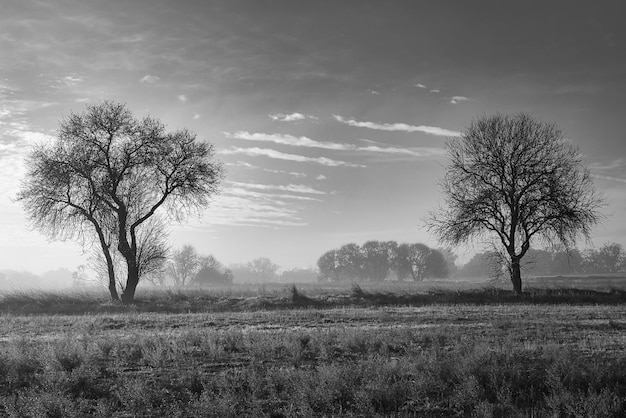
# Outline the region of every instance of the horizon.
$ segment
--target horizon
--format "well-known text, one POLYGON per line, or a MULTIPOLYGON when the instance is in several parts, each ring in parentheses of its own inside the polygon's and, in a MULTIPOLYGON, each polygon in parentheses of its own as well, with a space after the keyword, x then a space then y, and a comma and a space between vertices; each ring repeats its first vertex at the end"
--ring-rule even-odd
MULTIPOLYGON (((311 3, 239 1, 220 2, 182 1, 151 1, 86 3, 75 0, 9 1, 0 20, 0 164, 0 270, 43 272, 87 264, 87 258, 77 241, 50 242, 39 232, 30 230, 22 207, 14 200, 25 172, 23 161, 33 144, 52 139, 63 117, 105 100, 123 101, 138 118, 147 114, 163 122, 169 130, 187 128, 214 146, 227 171, 222 190, 200 216, 170 226, 170 244, 175 249, 190 243, 200 254, 212 254, 226 266, 266 257, 285 269, 314 267, 321 254, 350 242, 361 244, 370 240, 424 243, 433 249, 440 246, 421 221, 442 202, 438 183, 447 163, 444 141, 459 136, 472 120, 485 114, 529 112, 544 121, 557 123, 568 140, 580 148, 598 190, 609 199, 602 223, 592 231, 592 241, 596 248, 607 242, 622 243, 626 230, 626 144, 622 122, 626 92, 626 31, 620 19, 626 7, 615 2, 585 3, 535 1, 504 5, 494 0, 448 5, 422 2, 322 1, 311 3)), ((454 249, 466 262, 481 246, 454 249)))

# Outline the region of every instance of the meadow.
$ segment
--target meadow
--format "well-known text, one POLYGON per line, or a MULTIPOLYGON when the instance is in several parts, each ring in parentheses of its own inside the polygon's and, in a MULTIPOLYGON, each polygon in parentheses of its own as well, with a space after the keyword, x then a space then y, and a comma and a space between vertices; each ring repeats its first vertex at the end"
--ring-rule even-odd
POLYGON ((237 286, 223 289, 147 290, 139 291, 137 306, 111 305, 103 291, 61 292, 13 291, 0 296, 0 415, 19 417, 212 417, 351 417, 374 416, 425 417, 469 416, 484 417, 605 417, 626 415, 626 279, 619 277, 541 279, 529 282, 529 291, 521 297, 514 295, 507 284, 497 285, 474 282, 443 282, 418 284, 352 285, 317 284, 292 286, 278 285, 237 286))

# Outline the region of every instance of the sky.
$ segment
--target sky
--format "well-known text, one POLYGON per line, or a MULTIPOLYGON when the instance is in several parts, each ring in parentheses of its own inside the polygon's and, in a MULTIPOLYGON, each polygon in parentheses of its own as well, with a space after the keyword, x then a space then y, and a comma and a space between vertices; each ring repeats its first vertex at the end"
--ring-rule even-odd
MULTIPOLYGON (((63 117, 106 99, 124 103, 138 116, 151 115, 173 130, 187 128, 214 145, 227 173, 221 190, 202 214, 169 226, 172 249, 190 243, 202 254, 212 254, 226 265, 265 256, 286 269, 313 266, 324 252, 350 242, 361 244, 372 239, 440 245, 424 226, 425 217, 442 202, 439 184, 446 167, 445 142, 459 136, 473 119, 489 114, 528 112, 545 121, 556 123, 570 141, 580 147, 597 187, 608 198, 603 221, 592 233, 596 247, 608 241, 626 243, 626 137, 624 130, 626 103, 626 5, 618 1, 380 1, 358 0, 335 1, 251 0, 206 1, 178 0, 3 0, 0 18, 0 269, 42 271, 64 267, 71 269, 86 263, 89 248, 73 241, 52 243, 30 226, 15 198, 25 172, 24 161, 33 144, 52 140, 63 117)), ((462 261, 481 248, 465 247, 457 249, 462 261)))

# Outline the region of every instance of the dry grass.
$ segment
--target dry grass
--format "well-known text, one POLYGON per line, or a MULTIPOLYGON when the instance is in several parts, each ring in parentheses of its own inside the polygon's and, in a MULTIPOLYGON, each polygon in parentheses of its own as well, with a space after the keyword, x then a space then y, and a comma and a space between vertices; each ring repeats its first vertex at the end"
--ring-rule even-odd
POLYGON ((338 289, 310 286, 282 287, 147 292, 140 294, 138 305, 127 307, 107 303, 106 293, 16 293, 4 295, 0 303, 4 314, 0 323, 0 416, 31 417, 56 416, 62 417, 253 416, 283 417, 338 416, 445 416, 507 417, 511 416, 618 417, 626 415, 626 307, 623 290, 535 289, 520 298, 497 286, 473 290, 444 285, 437 288, 394 288, 363 285, 338 289))
POLYGON ((134 312, 77 316, 9 316, 0 327, 0 410, 15 416, 460 416, 623 416, 626 387, 624 306, 514 305, 431 305, 418 308, 404 307, 346 308, 176 314, 134 312))

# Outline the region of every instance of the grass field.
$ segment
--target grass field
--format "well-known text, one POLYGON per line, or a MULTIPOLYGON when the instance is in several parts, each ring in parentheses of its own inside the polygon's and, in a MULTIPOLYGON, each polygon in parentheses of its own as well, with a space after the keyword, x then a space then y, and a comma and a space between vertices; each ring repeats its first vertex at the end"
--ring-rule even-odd
POLYGON ((610 287, 590 279, 573 290, 544 281, 521 298, 499 287, 475 288, 476 284, 440 283, 429 290, 428 286, 339 287, 315 285, 292 288, 283 286, 245 287, 204 291, 154 291, 138 294, 139 305, 131 307, 108 304, 105 293, 7 293, 0 298, 0 414, 19 417, 134 417, 138 416, 175 417, 408 416, 449 416, 620 417, 626 415, 626 297, 620 280, 611 277, 610 287))

